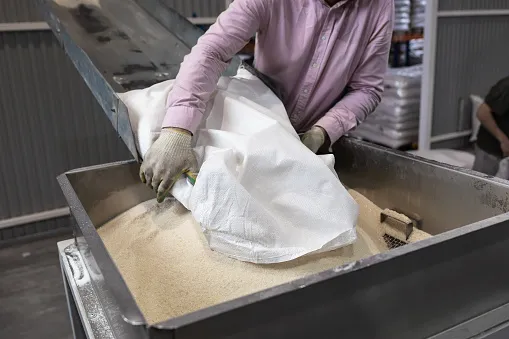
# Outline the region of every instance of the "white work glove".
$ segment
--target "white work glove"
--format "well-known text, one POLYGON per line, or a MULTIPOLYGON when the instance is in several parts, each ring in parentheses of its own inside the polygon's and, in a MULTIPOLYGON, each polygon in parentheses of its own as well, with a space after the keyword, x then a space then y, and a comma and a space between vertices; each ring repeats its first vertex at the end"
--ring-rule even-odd
POLYGON ((320 148, 324 145, 327 137, 324 129, 318 126, 314 126, 300 137, 303 144, 314 153, 317 153, 320 148))
POLYGON ((169 192, 175 182, 184 174, 194 178, 198 170, 197 161, 191 146, 192 138, 191 133, 185 130, 174 128, 162 129, 159 137, 150 148, 147 153, 140 169, 140 180, 157 192, 157 201, 162 202, 169 192))

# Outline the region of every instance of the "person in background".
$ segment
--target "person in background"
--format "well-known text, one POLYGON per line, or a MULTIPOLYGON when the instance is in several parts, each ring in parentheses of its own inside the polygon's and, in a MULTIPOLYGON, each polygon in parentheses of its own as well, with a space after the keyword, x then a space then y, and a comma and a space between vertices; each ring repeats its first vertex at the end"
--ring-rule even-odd
POLYGON ((506 77, 495 84, 490 90, 483 103, 479 108, 477 112, 477 116, 481 124, 478 134, 475 149, 475 158, 473 170, 494 176, 497 174, 501 160, 506 157, 509 157, 509 77, 506 77))
POLYGON ((235 0, 200 39, 189 55, 185 57, 167 102, 167 112, 164 119, 160 136, 148 151, 140 169, 140 179, 157 192, 158 201, 164 200, 174 182, 185 172, 197 172, 197 164, 192 148, 192 138, 203 116, 207 103, 215 89, 220 76, 232 58, 256 34, 254 67, 277 86, 293 127, 301 136, 302 142, 313 152, 329 146, 364 120, 379 104, 383 90, 383 77, 388 65, 388 58, 392 35, 395 0, 235 0))

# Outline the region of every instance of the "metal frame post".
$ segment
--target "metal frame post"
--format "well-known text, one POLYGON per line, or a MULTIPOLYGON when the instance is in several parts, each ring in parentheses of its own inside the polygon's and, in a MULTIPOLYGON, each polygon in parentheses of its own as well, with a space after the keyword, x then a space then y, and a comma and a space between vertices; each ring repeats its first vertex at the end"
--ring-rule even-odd
POLYGON ((425 19, 424 44, 423 69, 421 93, 420 113, 419 132, 418 146, 419 150, 429 150, 431 147, 431 138, 433 119, 434 84, 435 78, 436 49, 437 29, 438 0, 428 0, 426 4, 425 19))

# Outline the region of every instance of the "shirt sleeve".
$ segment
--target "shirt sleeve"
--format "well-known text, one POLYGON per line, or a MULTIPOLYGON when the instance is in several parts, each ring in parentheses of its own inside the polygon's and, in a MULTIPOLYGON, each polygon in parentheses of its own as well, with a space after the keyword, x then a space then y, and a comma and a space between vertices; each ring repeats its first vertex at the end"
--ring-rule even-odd
POLYGON ((509 77, 508 77, 501 80, 491 88, 488 94, 485 99, 485 102, 490 108, 493 113, 501 116, 509 114, 509 77))
POLYGON ((383 89, 384 73, 385 75, 388 65, 388 57, 390 49, 393 28, 394 12, 394 0, 388 0, 381 11, 374 33, 373 33, 362 58, 348 85, 345 96, 315 124, 325 129, 332 143, 335 143, 339 138, 365 120, 370 113, 372 113, 380 102, 383 89))
POLYGON ((185 129, 194 133, 200 123, 208 101, 215 90, 220 76, 225 70, 233 56, 240 51, 255 34, 267 24, 269 14, 268 5, 269 0, 235 0, 218 18, 215 24, 201 37, 182 63, 173 88, 168 97, 166 114, 161 127, 176 127, 185 129))

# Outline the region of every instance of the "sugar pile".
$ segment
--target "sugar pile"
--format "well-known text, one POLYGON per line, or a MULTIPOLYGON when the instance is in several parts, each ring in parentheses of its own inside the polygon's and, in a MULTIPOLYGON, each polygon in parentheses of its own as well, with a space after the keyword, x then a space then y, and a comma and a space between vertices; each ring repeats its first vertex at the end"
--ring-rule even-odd
POLYGON ((349 190, 351 194, 360 206, 360 214, 357 227, 358 239, 355 244, 330 252, 303 257, 290 262, 272 265, 256 265, 235 260, 210 250, 199 226, 189 212, 177 202, 168 200, 159 205, 153 200, 142 203, 127 211, 100 227, 98 231, 109 252, 120 271, 136 301, 149 323, 155 323, 208 307, 325 270, 388 250, 378 228, 381 209, 354 190, 349 190))

